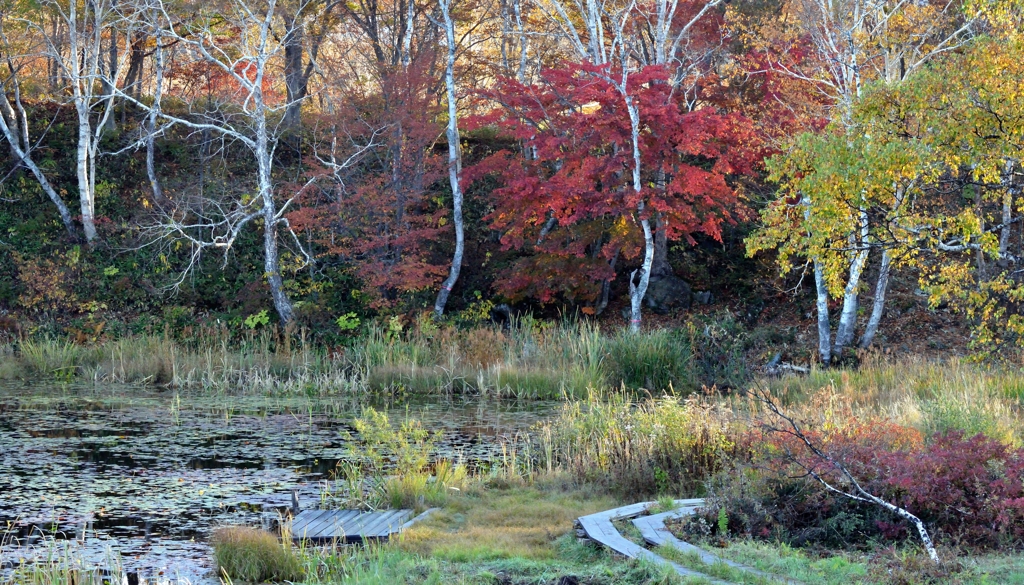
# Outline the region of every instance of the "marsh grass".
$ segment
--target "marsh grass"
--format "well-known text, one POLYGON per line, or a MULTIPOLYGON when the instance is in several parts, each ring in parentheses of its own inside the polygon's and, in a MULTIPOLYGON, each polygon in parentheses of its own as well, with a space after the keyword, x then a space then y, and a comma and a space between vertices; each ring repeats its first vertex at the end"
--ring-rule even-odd
POLYGON ((358 392, 366 389, 361 372, 339 357, 330 357, 324 352, 304 344, 284 344, 268 332, 244 338, 239 345, 230 343, 226 337, 200 338, 189 344, 156 335, 134 336, 92 345, 79 345, 70 340, 45 337, 21 341, 16 352, 11 344, 0 348, 0 379, 19 378, 61 382, 84 381, 107 384, 162 385, 219 391, 226 389, 258 393, 295 394, 311 396, 358 392))
POLYGON ((107 585, 123 575, 122 563, 119 555, 113 551, 108 550, 101 569, 87 562, 71 542, 47 539, 39 549, 42 553, 33 559, 16 561, 7 559, 0 552, 0 585, 107 585))
POLYGON ((563 469, 579 480, 603 485, 615 492, 633 496, 688 494, 692 496, 702 493, 705 479, 723 466, 734 447, 732 413, 711 397, 696 395, 683 399, 672 397, 634 399, 625 394, 611 394, 605 397, 593 395, 587 399, 565 403, 558 416, 535 430, 542 467, 563 469))
POLYGON ((589 585, 680 585, 686 582, 662 567, 645 562, 615 560, 606 551, 576 542, 573 537, 563 536, 554 541, 551 547, 554 552, 552 558, 542 560, 514 557, 458 562, 408 551, 401 545, 373 545, 326 551, 311 550, 304 560, 308 574, 302 582, 311 585, 341 584, 350 585, 468 585, 585 583, 589 585))
POLYGON ((684 390, 695 389, 697 385, 690 372, 691 351, 685 338, 667 330, 656 330, 640 335, 633 334, 624 330, 607 339, 607 348, 608 380, 614 386, 621 385, 628 388, 646 389, 652 392, 659 392, 676 387, 684 390))
POLYGON ((689 346, 684 336, 661 330, 631 334, 626 331, 611 335, 602 333, 598 325, 582 321, 543 323, 523 318, 507 331, 487 326, 466 330, 422 324, 399 334, 379 329, 371 330, 364 344, 353 350, 350 360, 368 373, 368 383, 371 389, 424 394, 452 394, 465 393, 531 399, 558 399, 564 396, 583 397, 592 391, 625 388, 632 391, 660 393, 674 388, 688 390, 696 387, 689 370, 690 358, 689 346))
POLYGON ((768 382, 768 387, 795 413, 809 416, 824 413, 819 399, 823 390, 832 396, 831 402, 842 402, 852 416, 863 417, 881 416, 918 429, 927 435, 953 430, 961 431, 970 436, 981 433, 1013 446, 1024 445, 1024 422, 1020 409, 1024 401, 1024 375, 1004 367, 989 367, 957 360, 939 362, 916 358, 894 361, 883 360, 875 356, 868 356, 858 369, 814 370, 805 377, 788 377, 768 382))
POLYGON ((13 343, 4 342, 0 342, 0 381, 7 380, 16 379, 23 369, 17 358, 14 345, 13 343))
POLYGON ((563 475, 543 476, 530 486, 522 482, 503 480, 470 484, 460 497, 451 499, 446 507, 405 532, 398 545, 404 551, 454 562, 471 562, 505 559, 551 560, 558 556, 559 550, 555 543, 561 537, 570 532, 576 517, 615 507, 618 501, 593 489, 573 487, 573 481, 563 475))
POLYGON ((75 377, 86 359, 87 349, 73 343, 70 339, 59 340, 48 337, 44 337, 39 339, 23 341, 20 345, 20 358, 29 372, 42 378, 64 380, 69 380, 75 377))
POLYGON ((212 542, 217 570, 222 577, 256 583, 267 581, 297 581, 303 576, 302 563, 291 547, 289 538, 280 542, 275 535, 262 530, 245 527, 224 527, 213 531, 212 542))

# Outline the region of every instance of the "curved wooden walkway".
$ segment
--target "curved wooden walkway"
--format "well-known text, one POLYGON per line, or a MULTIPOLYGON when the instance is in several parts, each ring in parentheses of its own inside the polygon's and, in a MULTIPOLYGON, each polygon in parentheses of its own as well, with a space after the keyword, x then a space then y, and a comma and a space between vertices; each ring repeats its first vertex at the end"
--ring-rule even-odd
POLYGON ((665 519, 685 517, 694 514, 704 503, 703 499, 675 500, 677 508, 669 512, 652 515, 644 514, 656 502, 642 502, 578 518, 580 525, 588 537, 620 554, 630 558, 642 558, 663 566, 668 566, 684 577, 701 579, 716 585, 731 585, 726 581, 717 579, 664 558, 654 552, 623 537, 614 526, 613 521, 631 519, 633 525, 639 529, 645 541, 652 546, 671 546, 685 553, 695 553, 704 564, 722 563, 738 570, 753 574, 768 580, 793 585, 801 585, 800 582, 758 570, 720 557, 675 537, 665 526, 665 519))

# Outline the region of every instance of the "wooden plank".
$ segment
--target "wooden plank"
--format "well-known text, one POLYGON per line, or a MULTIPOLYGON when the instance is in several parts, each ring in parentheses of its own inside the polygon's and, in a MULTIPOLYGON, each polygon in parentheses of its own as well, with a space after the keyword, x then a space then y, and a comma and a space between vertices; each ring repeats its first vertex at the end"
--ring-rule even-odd
POLYGON ((395 523, 395 519, 404 514, 405 510, 401 509, 397 510, 384 511, 376 521, 365 524, 358 534, 363 538, 379 538, 382 532, 385 537, 391 534, 391 525, 400 526, 400 523, 395 523))
POLYGON ((307 524, 301 536, 307 539, 318 538, 322 531, 332 523, 332 519, 336 512, 332 510, 328 510, 311 522, 307 524))
MULTIPOLYGON (((407 521, 399 528, 399 533, 407 529, 416 523, 420 522, 439 510, 439 508, 430 508, 417 516, 407 521)), ((413 511, 409 510, 410 514, 413 511)))
MULTIPOLYGON (((624 538, 612 524, 612 520, 633 518, 640 515, 648 509, 653 502, 643 502, 581 517, 578 519, 587 536, 614 551, 627 557, 644 559, 657 564, 670 567, 682 576, 695 579, 701 579, 714 585, 729 585, 728 582, 712 578, 702 573, 687 568, 668 560, 645 548, 624 538)), ((682 500, 692 505, 693 500, 682 500)))
POLYGON ((356 511, 332 511, 326 518, 317 525, 313 527, 307 535, 308 539, 331 539, 336 538, 343 534, 343 527, 345 520, 359 515, 362 512, 356 511))
POLYGON ((365 512, 357 510, 310 510, 301 512, 291 520, 291 532, 293 540, 310 540, 319 541, 342 539, 346 542, 358 542, 364 539, 387 539, 392 535, 400 532, 414 521, 435 510, 431 509, 410 521, 413 511, 408 509, 400 509, 375 512, 365 512))
POLYGON ((362 533, 365 526, 377 522, 385 512, 373 512, 375 513, 363 514, 358 516, 345 526, 346 537, 362 539, 362 533))
POLYGON ((393 519, 393 523, 391 523, 387 526, 388 534, 386 534, 382 531, 379 535, 381 537, 389 537, 393 534, 398 534, 402 532, 409 523, 414 514, 414 511, 410 509, 405 509, 393 519))
POLYGON ((312 515, 316 513, 316 511, 302 511, 293 517, 288 523, 289 529, 300 528, 307 523, 311 519, 312 515))
POLYGON ((393 510, 383 515, 382 518, 375 523, 364 526, 361 533, 364 538, 387 538, 393 533, 397 532, 408 512, 403 509, 398 510, 393 510))
POLYGON ((703 563, 711 565, 718 563, 722 563, 738 570, 757 575, 770 581, 784 582, 788 585, 800 585, 801 582, 792 580, 723 558, 678 538, 668 530, 664 522, 667 519, 674 519, 695 514, 697 507, 687 507, 664 513, 640 517, 632 520, 632 524, 639 529, 646 542, 654 546, 671 546, 684 553, 696 554, 703 563))
POLYGON ((293 535, 298 535, 300 536, 306 532, 306 529, 310 523, 315 521, 328 512, 325 510, 310 510, 301 512, 291 521, 291 530, 293 535))

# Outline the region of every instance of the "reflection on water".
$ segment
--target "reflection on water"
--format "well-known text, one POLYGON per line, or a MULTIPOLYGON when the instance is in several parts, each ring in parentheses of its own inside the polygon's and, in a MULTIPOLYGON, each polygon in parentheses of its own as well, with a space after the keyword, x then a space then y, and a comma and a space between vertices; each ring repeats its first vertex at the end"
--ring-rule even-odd
MULTIPOLYGON (((71 555, 95 566, 122 566, 123 583, 217 583, 210 575, 210 551, 206 542, 214 526, 230 524, 259 525, 262 513, 286 508, 291 490, 297 490, 303 508, 319 504, 319 480, 329 477, 337 464, 349 456, 344 434, 354 432, 349 423, 364 405, 351 398, 337 399, 268 398, 228 396, 186 397, 167 391, 119 386, 60 387, 0 385, 0 534, 0 567, 27 559, 71 555)), ((387 410, 394 421, 407 417, 420 419, 427 428, 444 432, 437 456, 461 459, 472 466, 500 456, 499 437, 528 428, 553 412, 556 404, 434 400, 373 405, 387 410)))

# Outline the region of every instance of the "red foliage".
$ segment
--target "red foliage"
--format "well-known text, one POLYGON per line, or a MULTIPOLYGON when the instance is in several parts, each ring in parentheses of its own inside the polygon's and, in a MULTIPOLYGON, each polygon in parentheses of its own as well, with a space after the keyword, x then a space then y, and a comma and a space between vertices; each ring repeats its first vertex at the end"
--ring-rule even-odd
POLYGON ((686 101, 674 92, 663 67, 650 66, 629 76, 629 93, 639 108, 643 187, 640 197, 632 190, 631 126, 622 94, 604 78, 608 70, 583 63, 562 68, 543 70, 540 83, 529 86, 504 78, 484 96, 502 105, 501 109, 470 122, 470 126, 495 125, 522 144, 522 152, 500 151, 466 171, 468 181, 487 175, 497 176, 503 186, 493 191, 494 211, 486 218, 501 234, 505 249, 530 249, 533 253, 508 271, 499 284, 500 291, 513 298, 528 296, 547 302, 557 294, 584 300, 595 297, 601 282, 615 277, 608 262, 619 253, 628 259, 639 257, 643 242, 636 211, 639 198, 644 198, 647 216, 661 215, 669 239, 691 241, 698 232, 720 240, 722 226, 745 212, 728 178, 751 173, 759 154, 749 122, 741 115, 721 113, 708 106, 689 111, 686 101), (543 227, 551 216, 558 222, 540 244, 536 244, 543 227))
POLYGON ((342 160, 362 144, 377 143, 363 157, 361 163, 345 171, 341 177, 333 176, 315 156, 307 161, 316 184, 306 190, 302 207, 288 216, 293 226, 311 233, 321 246, 321 257, 328 262, 339 260, 353 268, 352 272, 362 283, 369 305, 376 308, 393 304, 399 293, 408 293, 436 286, 447 268, 430 258, 430 246, 449 228, 445 222, 446 208, 427 196, 427 190, 444 174, 443 160, 430 151, 439 133, 436 123, 437 102, 429 92, 432 80, 416 67, 381 74, 377 90, 356 93, 354 89, 341 101, 349 107, 318 120, 317 127, 326 130, 317 138, 322 145, 341 144, 337 159, 342 160))
MULTIPOLYGON (((1012 449, 981 434, 967 439, 959 431, 935 436, 931 442, 923 443, 917 431, 891 423, 874 421, 869 424, 857 424, 829 434, 808 433, 811 439, 837 460, 845 464, 866 490, 917 515, 931 528, 964 544, 979 546, 998 546, 1024 538, 1024 449, 1012 449)), ((852 508, 870 510, 874 526, 884 538, 906 537, 909 527, 899 519, 833 495, 822 494, 803 503, 801 514, 825 518, 852 508)), ((773 433, 766 438, 774 453, 795 453, 804 467, 813 469, 837 486, 850 489, 830 465, 810 454, 794 437, 773 433)), ((785 458, 775 460, 786 465, 785 458)))
MULTIPOLYGON (((217 102, 226 102, 240 105, 250 99, 250 91, 244 87, 238 78, 242 78, 249 83, 255 82, 258 74, 255 58, 242 58, 233 63, 231 71, 226 70, 223 66, 198 57, 191 60, 170 60, 167 72, 169 92, 190 102, 207 99, 217 102)), ((285 101, 285 95, 280 89, 283 85, 283 71, 278 68, 266 67, 260 86, 264 103, 277 106, 285 101)), ((224 46, 226 51, 230 52, 228 45, 239 35, 243 33, 236 28, 230 28, 228 33, 217 38, 218 44, 224 46)))

